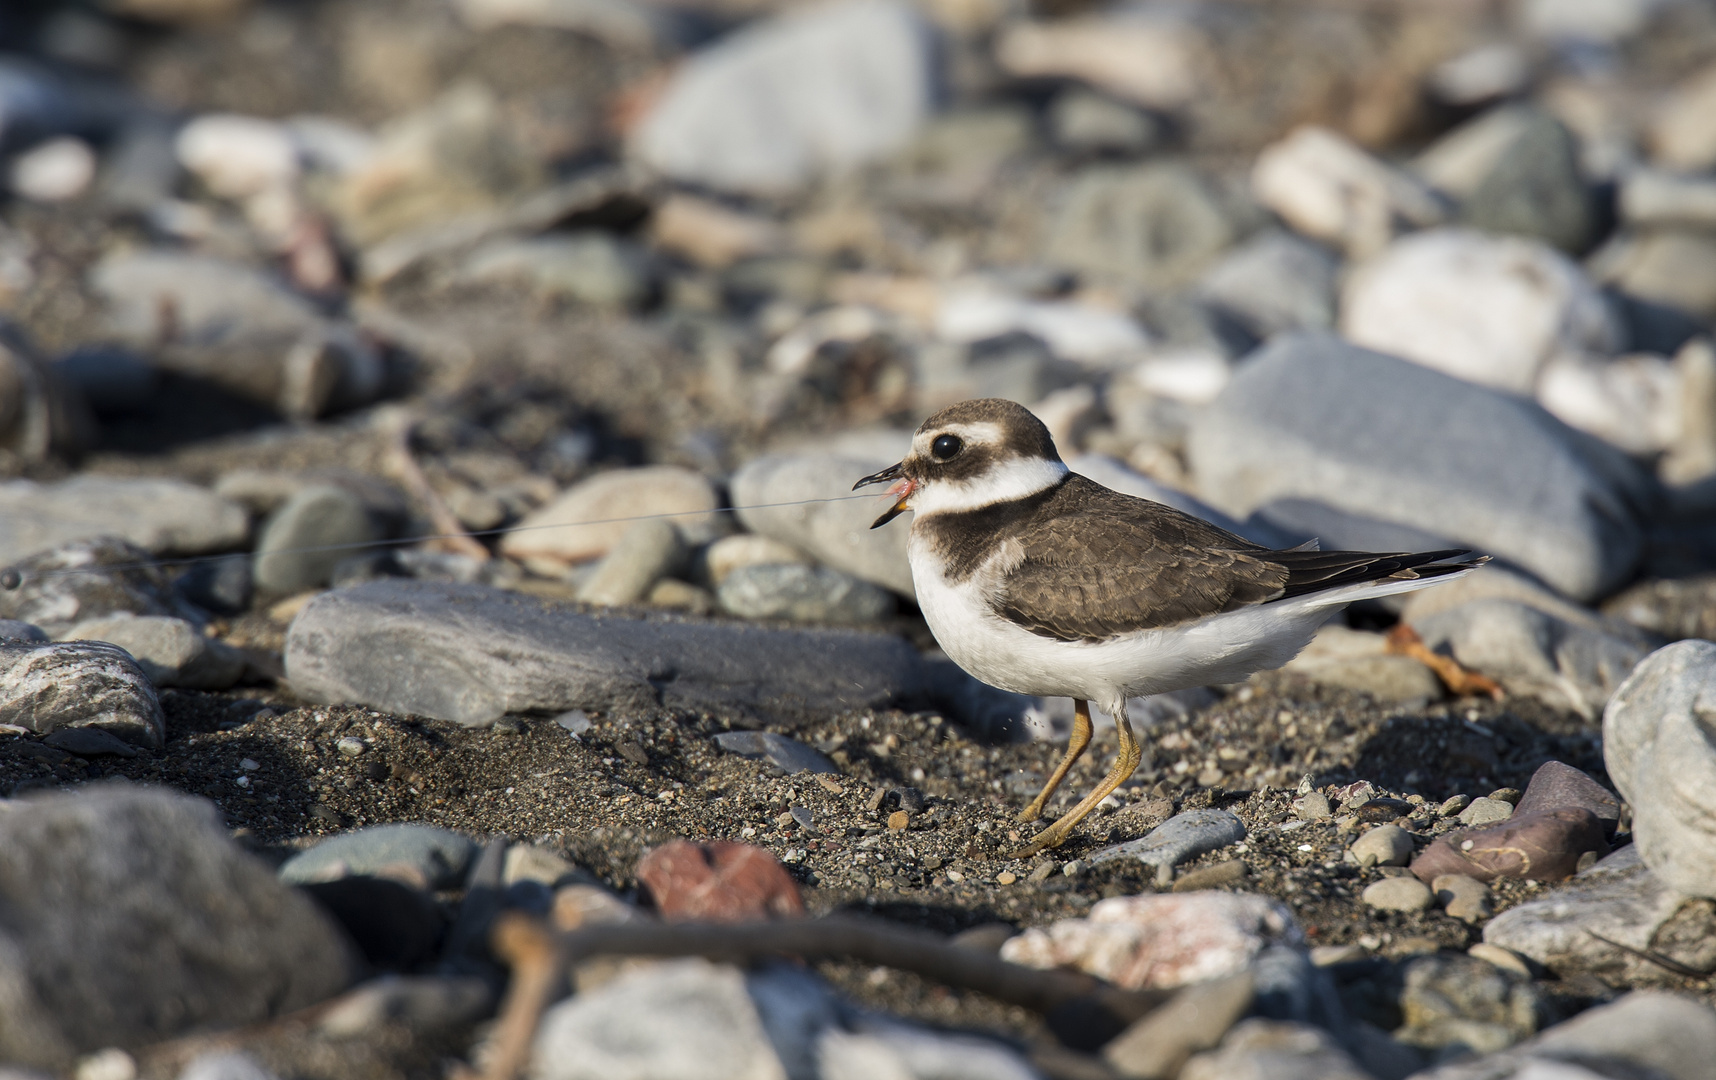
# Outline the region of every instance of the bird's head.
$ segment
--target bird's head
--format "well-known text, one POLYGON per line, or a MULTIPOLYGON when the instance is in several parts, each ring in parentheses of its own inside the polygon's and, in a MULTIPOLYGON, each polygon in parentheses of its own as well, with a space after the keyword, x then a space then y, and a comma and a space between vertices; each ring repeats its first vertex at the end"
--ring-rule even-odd
POLYGON ((964 511, 1033 495, 1060 482, 1068 474, 1046 426, 1024 407, 1005 399, 971 399, 940 411, 926 420, 914 434, 911 451, 901 462, 857 481, 852 489, 892 482, 886 494, 895 498, 893 504, 871 527, 880 527, 908 509, 921 515, 964 511))

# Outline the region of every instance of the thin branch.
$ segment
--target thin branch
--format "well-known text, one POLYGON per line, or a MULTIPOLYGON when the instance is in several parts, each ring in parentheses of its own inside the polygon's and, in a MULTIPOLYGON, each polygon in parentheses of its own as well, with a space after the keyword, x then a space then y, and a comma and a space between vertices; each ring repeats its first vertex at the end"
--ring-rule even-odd
POLYGON ((465 527, 432 487, 413 455, 410 444, 415 418, 407 411, 402 411, 394 422, 389 453, 393 470, 414 498, 425 507, 435 532, 442 535, 431 542, 445 550, 486 562, 492 555, 485 546, 466 534, 465 527))

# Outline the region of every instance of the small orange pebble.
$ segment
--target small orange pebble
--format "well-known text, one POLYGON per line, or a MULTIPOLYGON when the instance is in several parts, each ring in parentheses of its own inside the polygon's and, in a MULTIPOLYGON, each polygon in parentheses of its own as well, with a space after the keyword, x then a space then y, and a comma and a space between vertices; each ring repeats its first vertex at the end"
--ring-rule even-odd
POLYGON ((888 829, 894 831, 902 831, 906 829, 909 823, 910 817, 906 810, 892 812, 887 820, 888 829))

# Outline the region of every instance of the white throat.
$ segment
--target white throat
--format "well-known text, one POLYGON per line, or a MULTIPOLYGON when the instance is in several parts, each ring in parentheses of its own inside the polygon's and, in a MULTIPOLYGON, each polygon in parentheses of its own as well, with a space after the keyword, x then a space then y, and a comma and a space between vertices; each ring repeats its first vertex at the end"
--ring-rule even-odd
POLYGON ((1064 463, 1035 457, 1015 457, 998 464, 977 477, 960 481, 937 480, 926 484, 911 495, 910 506, 919 519, 930 514, 970 511, 998 503, 1025 498, 1039 493, 1059 483, 1070 471, 1064 463))

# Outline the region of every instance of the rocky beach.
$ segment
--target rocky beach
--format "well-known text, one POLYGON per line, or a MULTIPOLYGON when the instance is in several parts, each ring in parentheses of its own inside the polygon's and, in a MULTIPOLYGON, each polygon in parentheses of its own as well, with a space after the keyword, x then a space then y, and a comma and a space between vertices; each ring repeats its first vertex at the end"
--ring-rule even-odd
MULTIPOLYGON (((1135 0, 19 0, 0 9, 0 1080, 1030 1080, 1708 1080, 1716 1043, 1716 13, 1696 0, 1135 0), (985 687, 942 655, 915 602, 905 520, 870 530, 884 504, 851 485, 901 458, 925 416, 972 396, 1014 399, 1043 419, 1072 470, 1275 548, 1474 551, 1492 561, 1453 583, 1348 609, 1282 670, 1128 702, 1144 761, 1061 848, 1010 858, 1041 826, 1015 820, 1057 761, 1074 706, 985 687)), ((1117 750, 1113 719, 1098 714, 1094 745, 1050 807, 1052 818, 1093 787, 1117 750)))

